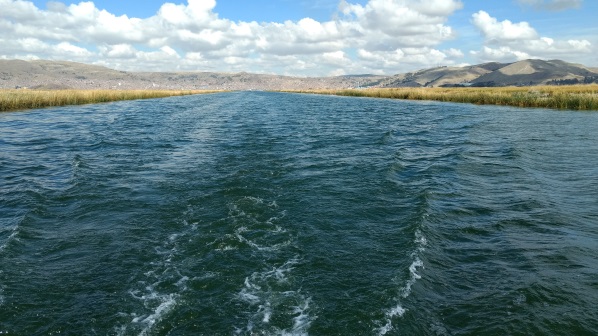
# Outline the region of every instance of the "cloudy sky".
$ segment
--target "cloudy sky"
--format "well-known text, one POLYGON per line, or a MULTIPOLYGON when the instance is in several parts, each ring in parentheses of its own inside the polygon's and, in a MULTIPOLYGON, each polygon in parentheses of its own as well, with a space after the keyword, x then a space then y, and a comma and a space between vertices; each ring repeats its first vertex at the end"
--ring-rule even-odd
POLYGON ((48 1, 0 0, 0 58, 68 60, 102 65, 121 70, 166 71, 209 71, 270 73, 305 76, 318 76, 367 73, 392 74, 436 66, 473 64, 490 61, 505 62, 531 58, 559 59, 598 67, 598 25, 596 21, 598 0, 506 0, 494 1, 472 0, 246 0, 142 0, 48 1))

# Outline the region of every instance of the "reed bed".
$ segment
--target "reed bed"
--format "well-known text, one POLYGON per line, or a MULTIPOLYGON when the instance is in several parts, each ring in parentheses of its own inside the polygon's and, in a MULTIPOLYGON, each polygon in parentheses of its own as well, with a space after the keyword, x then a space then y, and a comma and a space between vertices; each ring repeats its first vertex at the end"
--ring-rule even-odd
POLYGON ((5 111, 40 108, 47 107, 99 103, 116 101, 154 98, 158 98, 205 93, 211 93, 217 91, 197 90, 32 90, 22 89, 14 90, 10 89, 0 90, 0 112, 5 111))
POLYGON ((449 102, 496 105, 505 105, 521 107, 534 107, 575 110, 598 110, 598 85, 572 85, 570 86, 544 86, 522 87, 478 88, 382 88, 360 89, 328 90, 316 90, 288 91, 289 92, 321 94, 347 96, 419 100, 431 100, 449 102))

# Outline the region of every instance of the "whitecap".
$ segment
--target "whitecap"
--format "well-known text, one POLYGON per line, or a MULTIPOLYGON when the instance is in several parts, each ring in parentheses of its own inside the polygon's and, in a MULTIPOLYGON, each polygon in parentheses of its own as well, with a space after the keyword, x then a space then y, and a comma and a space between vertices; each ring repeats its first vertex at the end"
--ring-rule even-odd
POLYGON ((284 247, 291 245, 292 241, 291 239, 286 240, 286 241, 269 246, 263 246, 256 243, 252 241, 247 239, 239 233, 238 232, 234 234, 239 242, 244 243, 260 251, 275 251, 279 250, 284 247))
POLYGON ((416 258, 409 267, 410 277, 405 284, 401 291, 401 297, 406 298, 410 295, 412 286, 416 283, 417 280, 421 279, 421 275, 418 274, 418 268, 423 268, 424 266, 423 262, 418 258, 416 258))
POLYGON ((189 278, 190 277, 184 276, 175 284, 175 285, 183 290, 185 290, 187 289, 186 284, 188 282, 189 278))
POLYGON ((311 298, 308 298, 299 306, 294 307, 293 313, 298 315, 293 318, 294 323, 292 330, 288 331, 283 331, 283 335, 307 335, 309 327, 310 327, 313 320, 309 313, 311 298))
POLYGON ((252 201, 255 204, 263 204, 264 202, 264 200, 263 199, 259 197, 249 196, 244 196, 243 199, 252 201))
POLYGON ((247 313, 249 318, 244 328, 236 328, 235 334, 250 333, 258 331, 261 333, 285 335, 305 335, 313 320, 309 313, 311 298, 307 298, 298 290, 293 289, 290 274, 300 259, 292 258, 279 266, 268 268, 260 272, 255 272, 245 278, 243 287, 237 295, 239 300, 253 307, 247 313), (277 316, 287 316, 292 317, 292 328, 283 330, 271 325, 272 318, 277 311, 277 316))
POLYGON ((165 317, 164 316, 174 308, 177 302, 178 294, 158 295, 152 293, 148 298, 155 299, 157 298, 161 301, 159 305, 154 309, 152 313, 146 316, 137 317, 133 318, 132 323, 137 324, 141 324, 144 326, 139 334, 140 336, 147 335, 151 332, 155 324, 165 317))
POLYGON ((17 241, 19 240, 18 235, 19 231, 19 227, 18 225, 9 230, 13 231, 6 238, 4 244, 0 245, 0 252, 4 251, 9 244, 13 241, 17 241))
POLYGON ((272 312, 271 306, 269 302, 266 302, 266 304, 260 306, 258 312, 258 313, 263 315, 262 322, 265 323, 269 323, 271 318, 272 312))
POLYGON ((394 329, 393 324, 393 318, 397 317, 401 317, 406 313, 407 309, 403 308, 400 304, 397 304, 396 306, 390 309, 385 313, 386 321, 385 325, 379 328, 378 331, 378 335, 384 335, 393 330, 394 329))
MULTIPOLYGON (((145 294, 138 290, 132 290, 128 293, 135 299, 141 301, 143 306, 150 309, 150 313, 140 315, 133 313, 129 315, 122 313, 120 314, 127 316, 132 316, 131 322, 130 326, 124 325, 116 328, 117 334, 122 335, 127 334, 127 329, 130 327, 140 330, 139 335, 141 336, 151 334, 154 326, 164 318, 169 312, 173 310, 177 303, 179 297, 179 293, 173 293, 165 294, 157 292, 155 289, 159 282, 145 287, 145 294)), ((176 284, 182 291, 186 290, 186 282, 190 279, 185 276, 178 280, 176 284)))
POLYGON ((401 299, 405 299, 411 295, 413 287, 420 278, 421 280, 420 270, 425 267, 420 255, 424 252, 428 243, 426 238, 420 229, 416 230, 413 242, 415 243, 415 248, 410 255, 412 261, 408 268, 409 272, 409 277, 399 289, 399 296, 395 299, 399 302, 394 307, 385 311, 385 321, 382 322, 384 325, 376 329, 379 335, 384 335, 394 329, 393 321, 398 318, 402 318, 407 311, 408 310, 401 305, 401 299))
POLYGON ((422 252, 427 244, 427 240, 426 238, 420 230, 417 230, 415 233, 415 238, 414 242, 418 245, 418 251, 422 252))

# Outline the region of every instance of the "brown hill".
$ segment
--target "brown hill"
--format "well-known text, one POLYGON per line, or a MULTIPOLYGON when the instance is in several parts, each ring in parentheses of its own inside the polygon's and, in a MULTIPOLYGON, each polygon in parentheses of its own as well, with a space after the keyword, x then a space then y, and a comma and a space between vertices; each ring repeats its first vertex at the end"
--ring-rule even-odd
POLYGON ((0 60, 0 88, 15 88, 20 87, 58 89, 188 89, 262 90, 309 89, 336 89, 362 87, 427 87, 450 86, 494 86, 554 84, 571 84, 589 82, 598 82, 598 69, 557 60, 546 61, 540 60, 528 60, 511 63, 498 63, 494 62, 462 67, 439 67, 391 76, 359 75, 330 77, 295 77, 275 75, 244 73, 190 72, 131 72, 115 70, 100 66, 72 62, 39 60, 33 61, 11 60, 0 60))
POLYGON ((505 86, 538 85, 561 81, 574 80, 582 81, 589 76, 597 76, 598 74, 590 69, 582 65, 570 63, 558 60, 545 61, 543 60, 526 60, 509 64, 495 71, 483 75, 471 82, 474 83, 494 83, 500 86, 505 86))
POLYGON ((585 80, 598 81, 598 71, 578 64, 569 63, 558 60, 545 61, 541 60, 526 60, 513 63, 498 63, 494 62, 471 66, 459 67, 445 67, 426 69, 411 73, 396 75, 389 78, 381 83, 383 87, 424 87, 447 86, 511 86, 557 84, 563 83, 572 84, 577 82, 581 83, 585 80))
POLYGON ((15 88, 19 87, 36 88, 61 89, 69 88, 78 89, 212 89, 239 90, 267 90, 300 89, 348 88, 381 80, 384 76, 367 75, 359 76, 345 76, 314 78, 244 73, 188 72, 135 72, 119 71, 100 66, 83 64, 74 62, 37 60, 33 61, 11 60, 0 60, 0 88, 15 88))
POLYGON ((420 70, 416 72, 396 75, 387 79, 387 80, 381 84, 386 87, 431 87, 440 86, 448 84, 455 84, 466 83, 474 80, 485 74, 489 73, 493 70, 488 70, 488 66, 480 65, 475 66, 461 67, 440 67, 429 69, 420 70))

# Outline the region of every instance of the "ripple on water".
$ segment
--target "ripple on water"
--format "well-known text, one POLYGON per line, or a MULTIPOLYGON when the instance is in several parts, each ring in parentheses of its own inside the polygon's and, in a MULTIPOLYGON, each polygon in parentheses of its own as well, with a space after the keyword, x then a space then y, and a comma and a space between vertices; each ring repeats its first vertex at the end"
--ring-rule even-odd
POLYGON ((598 330, 597 216, 598 114, 393 100, 362 99, 255 92, 238 92, 0 114, 0 334, 110 334, 129 335, 196 334, 283 335, 420 334, 424 335, 595 334, 598 330))

